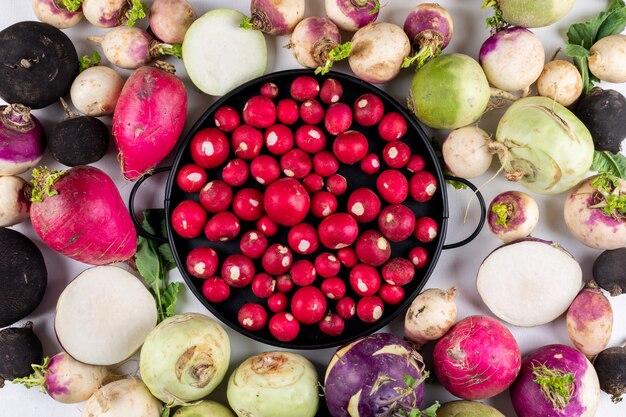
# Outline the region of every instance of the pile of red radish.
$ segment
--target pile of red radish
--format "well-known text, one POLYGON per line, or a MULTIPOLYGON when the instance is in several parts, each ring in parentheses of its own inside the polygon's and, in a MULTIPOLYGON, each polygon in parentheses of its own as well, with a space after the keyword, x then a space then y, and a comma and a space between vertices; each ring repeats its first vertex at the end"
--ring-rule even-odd
POLYGON ((379 95, 369 92, 347 101, 342 84, 338 79, 300 75, 283 85, 267 82, 243 99, 223 101, 190 140, 186 151, 188 163, 177 167, 175 195, 171 223, 177 237, 192 240, 187 251, 178 253, 189 276, 202 280, 202 294, 213 305, 238 301, 237 319, 243 330, 269 332, 274 339, 284 343, 293 341, 306 326, 317 326, 324 335, 341 336, 347 324, 358 322, 371 325, 380 321, 386 308, 390 310, 407 300, 407 285, 428 265, 438 239, 439 224, 429 202, 438 189, 438 183, 431 158, 416 151, 421 140, 410 128, 403 114, 387 108, 379 95))

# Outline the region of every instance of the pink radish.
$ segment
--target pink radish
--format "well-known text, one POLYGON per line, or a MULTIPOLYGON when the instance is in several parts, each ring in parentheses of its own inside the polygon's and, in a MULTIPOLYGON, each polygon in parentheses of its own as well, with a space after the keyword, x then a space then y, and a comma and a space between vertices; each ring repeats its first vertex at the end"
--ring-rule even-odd
POLYGON ((360 261, 366 264, 374 266, 381 266, 388 260, 391 255, 391 246, 387 240, 379 232, 372 230, 366 230, 357 237, 356 244, 356 249, 357 255, 360 261))
POLYGON ((319 322, 324 316, 327 310, 327 301, 323 294, 319 289, 312 286, 306 286, 299 289, 293 294, 290 307, 294 317, 300 322, 304 324, 313 324, 319 322))
POLYGON ((229 185, 233 187, 239 187, 245 184, 248 179, 250 174, 247 163, 242 159, 236 158, 238 159, 233 159, 226 164, 222 170, 222 177, 224 181, 229 185))
POLYGON ((242 112, 242 116, 245 123, 256 128, 267 128, 273 125, 276 120, 276 107, 272 100, 264 96, 258 95, 250 98, 245 104, 242 112))
POLYGON ((265 132, 264 137, 265 144, 269 152, 274 155, 282 155, 294 147, 294 136, 291 130, 287 126, 279 124, 270 126, 265 132))
POLYGON ((298 179, 302 179, 310 173, 312 169, 312 162, 311 158, 307 153, 300 149, 295 148, 289 151, 282 156, 280 162, 281 168, 285 176, 298 179))
POLYGON ((345 296, 346 292, 346 286, 344 282, 341 278, 336 277, 332 277, 324 280, 320 287, 322 291, 326 296, 328 298, 334 300, 338 300, 345 296))
POLYGON ((319 241, 316 228, 308 223, 301 223, 294 226, 289 230, 288 237, 288 242, 293 251, 302 255, 308 255, 313 253, 319 248, 319 241))
POLYGON ((457 307, 454 300, 456 291, 455 286, 447 290, 443 290, 436 288, 431 288, 424 291, 417 296, 412 302, 406 313, 404 321, 404 332, 405 338, 415 344, 418 349, 428 342, 434 341, 444 336, 457 320, 457 307))
POLYGON ((379 295, 382 300, 386 303, 392 305, 396 305, 401 303, 405 299, 406 295, 404 288, 396 285, 391 285, 385 282, 383 282, 379 291, 379 295))
POLYGON ((332 153, 327 151, 323 151, 314 155, 313 160, 313 167, 315 172, 323 177, 328 177, 334 174, 338 171, 339 167, 339 162, 332 153))
POLYGON ((300 324, 291 313, 286 312, 279 312, 270 318, 269 325, 270 334, 278 340, 284 342, 289 342, 293 340, 298 336, 300 329, 300 324))
POLYGON ((95 265, 102 265, 128 260, 135 254, 137 242, 135 229, 129 214, 115 184, 107 174, 97 168, 89 166, 78 166, 65 171, 54 171, 43 168, 33 170, 33 180, 34 188, 32 193, 30 214, 32 226, 43 242, 53 249, 77 261, 95 265))
POLYGON ((267 313, 262 305, 255 303, 246 303, 239 309, 238 314, 238 321, 241 326, 246 329, 252 331, 256 331, 260 330, 266 326, 267 322, 267 313))
POLYGON ((269 218, 269 216, 265 215, 258 220, 256 224, 258 230, 260 230, 265 236, 270 237, 275 235, 278 231, 279 226, 276 222, 269 218))
POLYGON ((420 242, 427 243, 433 241, 438 235, 438 225, 435 220, 427 216, 422 216, 416 220, 415 225, 415 231, 414 235, 420 242))
POLYGON ((326 247, 330 249, 340 249, 351 245, 356 241, 358 233, 358 225, 355 219, 347 213, 337 213, 323 219, 320 224, 318 230, 321 243, 326 247))
POLYGON ((209 241, 216 242, 226 242, 234 239, 240 233, 240 223, 238 218, 233 213, 224 211, 216 214, 210 219, 208 221, 204 229, 204 234, 209 241))
POLYGON ((381 165, 380 163, 380 159, 377 154, 372 153, 368 154, 361 160, 360 165, 362 171, 367 174, 372 175, 376 173, 380 170, 381 165))
POLYGON ((292 253, 288 247, 278 244, 272 244, 262 257, 262 264, 265 271, 270 274, 277 275, 283 274, 291 268, 293 261, 292 253))
POLYGON ((192 158, 196 164, 205 169, 212 169, 217 167, 224 163, 228 158, 230 152, 230 148, 228 138, 223 131, 216 128, 205 128, 198 131, 191 140, 190 146, 190 150, 192 158))
POLYGON ((276 280, 270 275, 266 273, 263 272, 256 274, 251 283, 251 288, 254 295, 260 298, 269 298, 274 292, 276 288, 276 280))
POLYGON ((400 169, 404 167, 408 162, 411 155, 411 149, 407 144, 403 142, 397 141, 386 145, 383 150, 383 158, 386 164, 392 168, 396 169, 400 169))
POLYGON ((343 176, 339 174, 334 174, 327 178, 326 185, 326 189, 333 194, 338 196, 344 194, 347 190, 348 185, 347 183, 347 179, 343 176))
POLYGON ((294 283, 290 274, 287 273, 280 275, 276 278, 276 289, 282 293, 286 293, 290 292, 293 288, 294 287, 294 283))
POLYGON ((326 137, 323 131, 318 127, 311 125, 303 125, 296 130, 295 137, 295 142, 298 147, 306 152, 313 154, 316 154, 322 151, 326 145, 326 137))
POLYGON ((356 306, 356 313, 359 319, 364 322, 369 323, 374 323, 378 321, 382 316, 384 312, 384 304, 381 298, 377 296, 366 296, 359 300, 356 306))
POLYGON ((309 17, 302 20, 295 28, 291 36, 288 46, 292 49, 295 58, 303 67, 314 68, 323 67, 330 68, 334 60, 331 51, 338 47, 341 41, 341 37, 338 26, 328 18, 320 17, 309 17))
POLYGON ((338 207, 337 198, 332 193, 325 191, 320 191, 313 194, 311 201, 310 210, 312 215, 318 218, 324 218, 329 216, 335 213, 338 207))
POLYGON ((263 96, 272 100, 278 97, 279 93, 280 92, 278 87, 275 83, 271 82, 267 82, 261 86, 260 93, 263 96))
POLYGON ((300 117, 304 123, 314 125, 320 123, 324 118, 324 110, 320 102, 314 99, 310 99, 305 101, 304 101, 300 107, 300 117))
POLYGON ((222 106, 218 109, 217 109, 214 115, 214 120, 215 126, 222 130, 226 132, 232 132, 239 126, 241 122, 241 118, 238 111, 234 108, 230 106, 222 106))
POLYGON ((335 136, 347 131, 351 126, 353 118, 351 107, 344 103, 335 103, 330 105, 326 112, 324 119, 324 125, 328 133, 335 136))
POLYGON ((299 120, 299 107, 297 103, 291 99, 287 98, 279 101, 277 107, 277 118, 282 124, 289 125, 293 124, 299 120))
POLYGON ((190 251, 186 258, 186 269, 189 274, 197 278, 206 279, 214 276, 217 271, 219 263, 219 258, 216 251, 209 247, 197 247, 190 251))
POLYGON ((342 298, 337 302, 336 307, 337 312, 339 316, 347 320, 352 318, 356 313, 356 303, 354 299, 348 296, 342 298))
POLYGON ((315 262, 315 267, 318 274, 319 275, 325 278, 329 278, 337 276, 340 270, 341 266, 340 262, 336 256, 329 252, 323 252, 316 257, 315 262))
POLYGON ((124 176, 131 180, 136 180, 146 173, 167 156, 176 144, 184 127, 187 109, 187 96, 185 86, 181 80, 168 72, 152 67, 145 66, 134 71, 125 83, 115 108, 112 124, 112 134, 119 152, 119 158, 124 176))
POLYGON ((382 234, 388 239, 393 242, 400 242, 409 238, 414 233, 415 229, 416 219, 413 211, 404 205, 398 204, 394 204, 385 207, 378 217, 378 227, 382 234))
POLYGON ((376 185, 379 195, 387 202, 393 204, 398 204, 403 202, 409 194, 409 184, 405 176, 399 170, 390 169, 382 172, 376 180, 376 185))
POLYGON ((378 132, 380 136, 383 140, 391 142, 401 139, 405 134, 408 128, 407 123, 404 117, 400 114, 396 112, 390 112, 384 115, 378 126, 378 132))
POLYGON ((218 213, 227 210, 231 205, 233 197, 233 192, 230 186, 221 180, 213 180, 206 184, 201 190, 199 196, 199 203, 210 213, 218 213))
POLYGON ((361 160, 367 154, 369 147, 368 141, 364 134, 360 132, 352 130, 348 130, 338 135, 333 142, 333 152, 339 161, 345 164, 352 165, 361 160))
POLYGON ((229 286, 237 288, 245 287, 251 283, 255 275, 255 268, 252 260, 245 256, 238 254, 234 254, 225 259, 221 268, 221 276, 229 286))
POLYGON ((236 156, 245 160, 251 160, 258 156, 263 146, 263 134, 257 129, 248 125, 243 125, 239 126, 236 126, 231 136, 232 147, 236 156))
POLYGON ((353 247, 345 247, 337 250, 337 256, 340 260, 341 264, 348 268, 354 267, 359 261, 356 251, 353 247))
POLYGON ((354 32, 367 25, 376 21, 381 6, 378 0, 325 0, 325 6, 326 14, 336 23, 339 28, 350 32, 354 32))
POLYGON ((264 194, 264 203, 265 209, 269 217, 280 225, 287 226, 292 226, 303 221, 308 213, 310 206, 310 197, 302 185, 297 180, 289 178, 283 178, 269 185, 264 194))
POLYGON ((233 211, 238 218, 244 221, 255 221, 262 217, 265 213, 263 202, 263 193, 257 189, 249 188, 243 188, 236 193, 233 199, 233 206, 232 204, 233 211))
POLYGON ((322 84, 320 92, 320 100, 324 103, 328 105, 338 102, 342 98, 343 94, 343 88, 340 82, 332 78, 327 78, 322 84))
POLYGON ((437 190, 437 181, 434 175, 426 171, 421 171, 414 174, 411 178, 409 184, 409 192, 413 200, 423 203, 430 200, 437 190))
POLYGON ((240 249, 242 253, 252 259, 260 258, 265 252, 268 246, 268 242, 266 236, 262 233, 256 230, 252 230, 245 233, 242 237, 240 241, 240 249))
POLYGON ((145 6, 140 0, 84 0, 82 3, 82 10, 87 21, 94 25, 100 27, 109 28, 125 24, 131 27, 138 18, 145 18, 145 6))
POLYGON ((405 19, 404 26, 404 30, 411 41, 414 52, 414 55, 410 58, 405 59, 402 67, 409 67, 411 64, 416 63, 416 69, 421 68, 426 62, 440 54, 443 49, 449 44, 453 35, 453 22, 451 16, 445 8, 435 3, 423 3, 414 8, 405 19))
POLYGON ((264 185, 268 185, 273 183, 280 178, 281 170, 279 163, 275 158, 269 155, 259 155, 253 159, 250 165, 251 176, 259 183, 264 185))
POLYGON ((374 192, 366 188, 359 188, 352 192, 348 199, 347 208, 348 213, 352 215, 359 223, 367 223, 376 219, 380 211, 381 205, 380 199, 378 197, 374 192))
POLYGON ((155 0, 150 8, 149 19, 149 27, 157 38, 164 42, 171 44, 182 43, 187 30, 196 19, 197 15, 187 0, 155 0))
POLYGON ((286 311, 289 305, 289 301, 287 295, 281 292, 272 294, 268 299, 267 302, 269 310, 274 313, 277 313, 286 311))
POLYGON ((307 192, 311 194, 319 191, 323 189, 324 183, 324 179, 319 175, 315 173, 310 173, 301 181, 307 192))
POLYGON ((278 1, 266 0, 252 0, 250 5, 251 13, 251 18, 245 18, 241 26, 241 28, 258 30, 269 35, 273 35, 277 36, 286 35, 292 32, 297 24, 302 20, 305 10, 305 0, 278 1))
POLYGON ((321 332, 327 335, 332 336, 338 336, 342 334, 344 330, 345 325, 344 321, 338 314, 332 313, 328 313, 319 323, 319 327, 321 332))
POLYGON ((360 125, 368 127, 373 126, 380 122, 384 115, 384 105, 381 99, 376 95, 372 93, 366 93, 356 99, 353 105, 354 118, 360 125))
POLYGON ((388 284, 398 286, 403 286, 411 282, 415 275, 415 269, 413 264, 408 259, 397 257, 392 259, 383 266, 382 271, 382 277, 388 284))
POLYGON ((380 274, 377 269, 372 266, 365 264, 356 264, 351 270, 349 276, 349 281, 352 288, 360 297, 370 296, 376 294, 378 291, 382 282, 380 274))
POLYGON ((202 291, 203 295, 209 302, 214 303, 220 303, 225 301, 229 298, 230 294, 230 287, 222 278, 216 277, 210 277, 203 282, 202 291))
POLYGON ((184 192, 193 193, 199 192, 205 185, 207 181, 207 176, 206 171, 197 165, 193 164, 186 164, 178 171, 176 179, 178 187, 184 192))
POLYGON ((305 286, 313 284, 317 276, 315 268, 312 262, 308 260, 304 259, 300 259, 294 263, 289 272, 290 272, 291 277, 294 284, 300 286, 305 286))
POLYGON ((421 247, 415 247, 409 252, 409 256, 408 258, 414 266, 418 269, 423 269, 428 263, 430 257, 428 252, 425 248, 421 247))

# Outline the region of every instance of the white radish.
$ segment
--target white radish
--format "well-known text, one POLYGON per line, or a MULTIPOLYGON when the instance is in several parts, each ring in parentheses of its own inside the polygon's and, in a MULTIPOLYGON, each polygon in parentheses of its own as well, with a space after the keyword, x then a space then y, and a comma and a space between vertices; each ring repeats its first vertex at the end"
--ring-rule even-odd
POLYGON ((105 385, 93 394, 86 403, 81 412, 81 417, 161 417, 162 405, 156 398, 154 398, 142 381, 132 378, 121 379, 105 385))
POLYGON ((156 38, 166 43, 173 44, 182 43, 186 32, 197 16, 193 8, 187 0, 155 0, 150 8, 149 23, 151 29, 156 38))
POLYGON ((487 216, 488 224, 490 229, 497 237, 506 242, 529 236, 535 228, 539 219, 539 210, 536 201, 529 195, 525 193, 517 191, 507 191, 497 195, 491 202, 488 209, 487 216))
POLYGON ((55 321, 55 329, 59 342, 65 351, 81 362, 96 365, 111 365, 119 363, 133 355, 141 346, 149 333, 157 324, 157 310, 154 298, 139 279, 124 269, 113 266, 98 266, 83 271, 62 292, 57 303, 55 321))
POLYGON ((414 299, 406 313, 404 323, 404 332, 405 338, 415 344, 418 350, 428 342, 437 340, 443 336, 454 324, 457 318, 457 307, 454 300, 456 291, 455 286, 447 290, 443 290, 434 288, 425 290, 414 299))
POLYGON ((28 219, 30 215, 30 201, 28 195, 33 187, 21 177, 13 176, 0 176, 0 227, 8 227, 22 222, 28 219))
POLYGON ((622 34, 605 36, 595 43, 590 49, 591 54, 588 59, 589 69, 593 75, 604 81, 615 83, 622 83, 626 82, 626 35, 622 34))
POLYGON ((581 96, 583 89, 582 78, 577 68, 570 62, 563 60, 554 60, 545 64, 541 74, 537 80, 537 89, 539 95, 553 99, 560 104, 567 107, 573 104, 581 96))
POLYGON ((99 65, 85 69, 73 81, 70 91, 71 100, 77 110, 86 115, 96 117, 113 114, 118 99, 124 84, 124 78, 114 70, 108 67, 99 65))
POLYGON ((476 126, 468 126, 456 129, 450 132, 443 142, 442 147, 443 158, 447 168, 454 175, 460 177, 469 179, 477 177, 485 173, 489 168, 492 162, 494 151, 490 146, 492 142, 487 132, 476 126))

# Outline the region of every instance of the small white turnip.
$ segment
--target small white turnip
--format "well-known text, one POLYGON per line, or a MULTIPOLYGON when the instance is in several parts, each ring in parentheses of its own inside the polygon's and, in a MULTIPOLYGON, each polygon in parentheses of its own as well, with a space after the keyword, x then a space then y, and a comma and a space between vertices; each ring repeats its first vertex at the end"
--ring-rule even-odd
POLYGON ((626 65, 624 64, 626 60, 626 35, 619 34, 604 37, 597 41, 590 49, 591 54, 588 59, 589 68, 590 72, 601 80, 613 83, 622 83, 626 82, 626 65))
POLYGON ((443 336, 453 326, 457 319, 457 308, 455 301, 456 288, 453 287, 447 290, 443 290, 435 288, 428 289, 419 294, 413 301, 406 313, 404 323, 404 336, 419 349, 426 343, 437 340, 443 336))
POLYGON ((120 95, 125 82, 123 77, 114 70, 108 67, 98 65, 86 69, 79 74, 73 82, 70 91, 71 100, 76 109, 88 116, 93 116, 95 117, 113 114, 118 99, 120 95))
POLYGON ((30 216, 30 201, 28 196, 32 186, 20 177, 14 176, 0 176, 0 227, 9 227, 27 220, 30 216))
POLYGON ((133 378, 126 378, 106 384, 92 395, 85 404, 81 413, 81 417, 159 417, 163 408, 161 402, 152 395, 146 386, 141 380, 133 378))
POLYGON ((197 17, 196 13, 191 5, 187 0, 155 0, 150 8, 149 21, 149 26, 156 38, 166 43, 173 44, 179 44, 183 42, 185 33, 189 27, 197 17))
POLYGON ((469 179, 475 178, 485 173, 489 168, 492 162, 494 152, 490 147, 491 140, 488 133, 476 126, 466 126, 454 130, 449 133, 444 140, 442 146, 442 153, 446 166, 451 173, 456 176, 469 179))
POLYGON ((573 64, 568 61, 560 60, 554 60, 545 64, 541 74, 537 80, 537 90, 539 95, 553 99, 563 106, 569 106, 576 102, 581 95, 583 90, 582 78, 579 71, 573 64))

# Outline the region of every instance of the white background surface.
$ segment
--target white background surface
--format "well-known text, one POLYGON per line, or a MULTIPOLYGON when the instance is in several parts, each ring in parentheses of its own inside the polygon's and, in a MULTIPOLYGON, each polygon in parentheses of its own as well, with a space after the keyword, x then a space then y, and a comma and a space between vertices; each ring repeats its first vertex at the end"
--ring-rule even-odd
MULTIPOLYGON (((461 248, 443 252, 435 270, 426 287, 447 288, 454 285, 458 288, 458 319, 474 314, 490 315, 475 289, 475 276, 481 260, 501 243, 485 228, 471 244, 461 248)), ((54 309, 58 296, 69 281, 89 266, 71 260, 46 248, 27 222, 14 228, 30 237, 43 252, 49 272, 49 283, 43 303, 25 320, 32 320, 44 346, 45 354, 51 356, 60 350, 53 329, 54 309)), ((584 246, 568 234, 562 215, 564 196, 537 196, 541 218, 534 236, 559 242, 576 257, 583 269, 585 279, 591 279, 591 264, 601 252, 584 246)), ((0 392, 0 416, 36 417, 79 417, 82 404, 62 405, 36 391, 8 383, 0 392)), ((481 44, 489 36, 483 22, 488 13, 480 9, 481 1, 443 0, 439 2, 450 11, 455 25, 454 37, 446 52, 461 52, 476 58, 481 44)), ((534 30, 544 44, 548 60, 559 47, 564 47, 566 30, 571 23, 589 19, 609 3, 603 0, 579 0, 566 18, 549 27, 534 30)), ((518 341, 523 355, 544 345, 556 343, 569 344, 564 316, 549 324, 527 329, 508 326, 518 341)), ((463 225, 462 216, 471 193, 455 191, 449 186, 450 216, 447 242, 453 242, 470 233, 478 217, 477 203, 473 205, 467 224, 463 225)), ((187 130, 215 99, 199 92, 189 81, 181 62, 170 59, 177 67, 177 74, 187 83, 189 95, 187 130)), ((284 46, 289 39, 267 37, 269 64, 266 72, 300 67, 284 46)), ((1 0, 0 29, 22 20, 35 20, 28 0, 1 0)), ((233 349, 231 369, 251 355, 275 348, 252 341, 227 328, 233 349)), ((138 210, 150 207, 162 207, 165 179, 164 175, 146 182, 140 193, 138 210)), ((610 346, 626 344, 626 295, 611 299, 615 317, 614 328, 610 346)), ((402 25, 409 9, 422 2, 415 0, 387 0, 378 19, 402 25)), ((105 32, 83 20, 78 26, 64 30, 75 44, 79 55, 90 54, 94 47, 85 40, 86 36, 105 32)), ((94 165, 104 170, 114 179, 126 202, 133 184, 122 178, 112 146, 107 155, 94 165)), ((211 1, 191 0, 198 15, 216 7, 232 7, 249 14, 249 1, 211 1)), ((404 104, 411 77, 411 70, 404 70, 400 77, 382 87, 404 104)), ((626 416, 626 401, 619 405, 612 405, 607 394, 602 393, 601 404, 597 413, 599 417, 626 416)), ((34 112, 48 130, 62 118, 61 106, 57 104, 34 112)), ((497 193, 512 189, 524 189, 499 177, 482 189, 488 203, 497 193)), ((300 351, 322 371, 335 349, 314 351, 300 351)), ((178 312, 207 312, 187 289, 182 297, 178 312)), ((425 405, 437 400, 444 402, 455 398, 440 386, 428 385, 425 405)), ((507 392, 485 401, 509 416, 515 416, 507 392)), ((493 133, 500 112, 492 112, 481 119, 480 126, 493 133)), ((323 15, 323 0, 308 0, 306 16, 323 15)), ((402 335, 402 315, 383 330, 402 335)), ((225 402, 225 383, 210 398, 225 402)), ((488 173, 474 181, 478 185, 487 179, 498 169, 495 162, 488 173)), ((58 168, 62 167, 48 155, 41 163, 58 168)), ((625 85, 604 85, 626 93, 625 85)), ((171 271, 170 280, 182 280, 177 271, 171 271)), ((126 367, 131 371, 136 370, 138 363, 131 361, 126 367)), ((350 72, 346 64, 337 66, 338 70, 350 72)), ((432 132, 440 139, 444 132, 432 132)), ((109 126, 111 118, 102 118, 109 126)))

